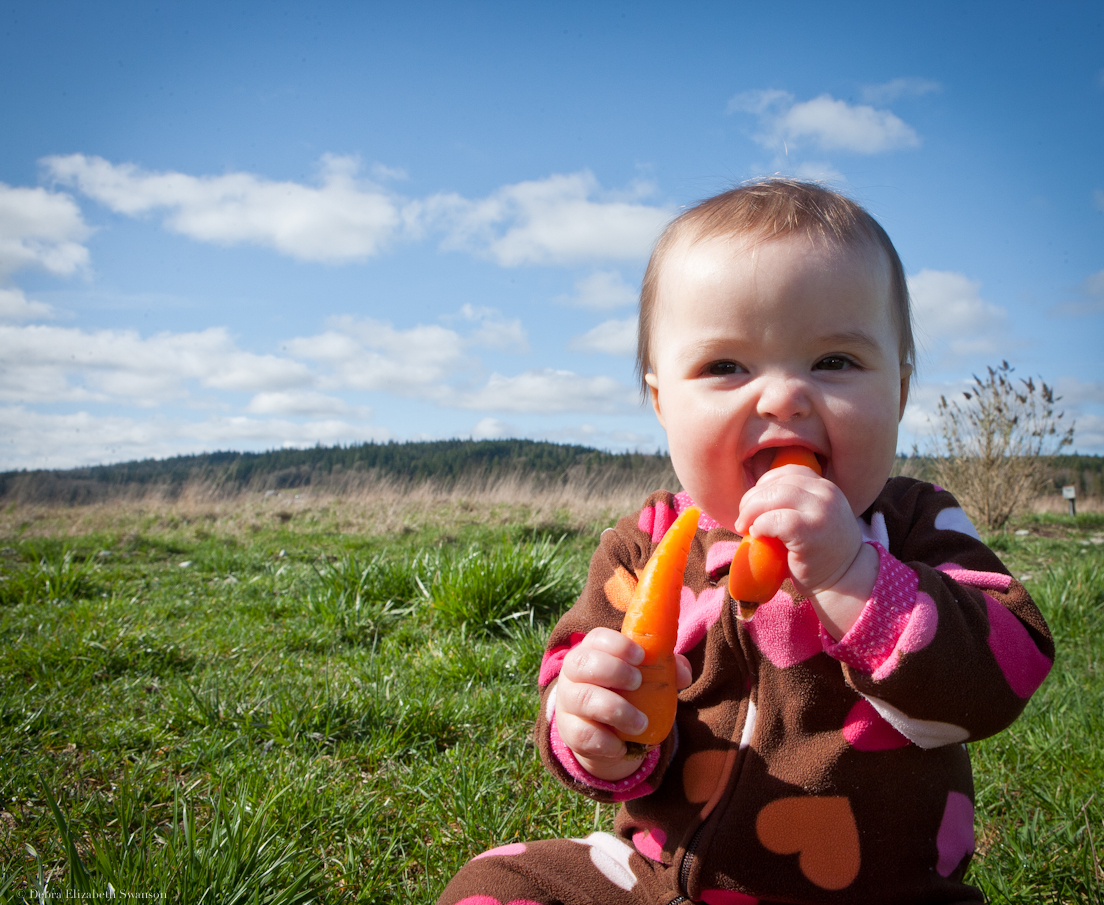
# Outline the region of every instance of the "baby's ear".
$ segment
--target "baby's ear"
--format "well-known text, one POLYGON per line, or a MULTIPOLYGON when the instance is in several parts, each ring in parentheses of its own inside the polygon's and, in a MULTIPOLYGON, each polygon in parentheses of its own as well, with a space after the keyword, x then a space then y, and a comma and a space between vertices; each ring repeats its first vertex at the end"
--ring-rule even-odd
POLYGON ((649 372, 644 375, 644 379, 649 388, 652 407, 661 426, 666 429, 661 409, 659 397, 659 386, 658 379, 654 372, 649 372))
POLYGON ((913 365, 904 362, 901 366, 900 396, 899 417, 899 422, 902 418, 907 404, 912 374, 913 374, 913 365))

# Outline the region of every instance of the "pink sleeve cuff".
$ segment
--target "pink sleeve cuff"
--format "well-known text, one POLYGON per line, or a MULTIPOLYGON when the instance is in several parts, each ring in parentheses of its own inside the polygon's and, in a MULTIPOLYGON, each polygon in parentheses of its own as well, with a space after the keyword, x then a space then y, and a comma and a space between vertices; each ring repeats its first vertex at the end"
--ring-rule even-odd
POLYGON ((879 554, 879 571, 871 596, 854 625, 840 641, 836 642, 821 628, 822 640, 825 652, 836 659, 864 673, 872 674, 889 659, 905 629, 916 603, 920 578, 914 571, 896 559, 878 542, 869 542, 879 554))
POLYGON ((569 775, 577 781, 593 789, 610 792, 614 801, 624 801, 650 794, 654 790, 646 780, 654 771, 659 761, 660 751, 659 747, 652 748, 644 757, 639 768, 627 777, 613 782, 597 778, 584 769, 568 746, 562 740, 558 733, 554 714, 550 726, 550 741, 553 754, 569 775))

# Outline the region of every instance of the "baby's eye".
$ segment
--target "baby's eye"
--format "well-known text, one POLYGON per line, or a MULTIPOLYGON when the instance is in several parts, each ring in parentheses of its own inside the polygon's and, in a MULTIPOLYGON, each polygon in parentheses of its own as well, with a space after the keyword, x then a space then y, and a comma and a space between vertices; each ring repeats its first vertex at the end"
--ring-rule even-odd
POLYGON ((829 355, 817 362, 813 369, 820 370, 837 371, 846 370, 854 366, 854 361, 847 356, 839 355, 829 355))
POLYGON ((710 364, 707 369, 709 374, 713 376, 720 376, 741 373, 745 370, 739 363, 729 360, 722 360, 710 364))

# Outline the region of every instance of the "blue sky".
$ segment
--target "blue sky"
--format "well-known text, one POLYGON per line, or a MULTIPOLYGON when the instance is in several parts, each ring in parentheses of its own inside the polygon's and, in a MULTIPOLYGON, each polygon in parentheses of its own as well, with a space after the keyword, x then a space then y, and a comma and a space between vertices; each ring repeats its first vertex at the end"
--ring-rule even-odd
POLYGON ((927 3, 898 8, 866 3, 464 3, 39 3, 0 3, 0 424, 0 469, 63 467, 220 449, 251 450, 372 440, 520 436, 620 450, 665 448, 664 434, 640 402, 633 376, 634 297, 653 238, 678 209, 748 178, 778 172, 827 180, 867 206, 892 235, 908 271, 922 347, 918 383, 902 427, 900 449, 923 448, 936 401, 1002 359, 1057 386, 1080 452, 1104 454, 1104 7, 1099 3, 927 3))

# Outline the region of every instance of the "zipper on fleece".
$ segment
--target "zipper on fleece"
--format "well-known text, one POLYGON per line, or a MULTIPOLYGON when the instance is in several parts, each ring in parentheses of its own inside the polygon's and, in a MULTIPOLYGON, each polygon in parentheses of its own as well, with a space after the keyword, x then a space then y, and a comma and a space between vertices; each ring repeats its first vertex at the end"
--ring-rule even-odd
POLYGON ((669 905, 674 905, 678 902, 688 902, 688 886, 691 872, 696 855, 696 850, 708 819, 708 817, 699 824, 684 853, 679 872, 679 887, 685 895, 674 900, 669 905))
MULTIPOLYGON (((679 888, 684 894, 672 901, 669 905, 688 900, 690 875, 697 857, 696 853, 706 826, 718 813, 717 808, 724 797, 730 797, 739 780, 745 760, 743 745, 731 753, 736 759, 730 773, 727 769, 726 794, 715 800, 710 800, 708 812, 695 830, 687 846, 679 867, 679 888)), ((741 728, 741 737, 745 731, 748 719, 754 719, 751 712, 755 702, 749 698, 749 705, 744 717, 744 724, 741 728)))

